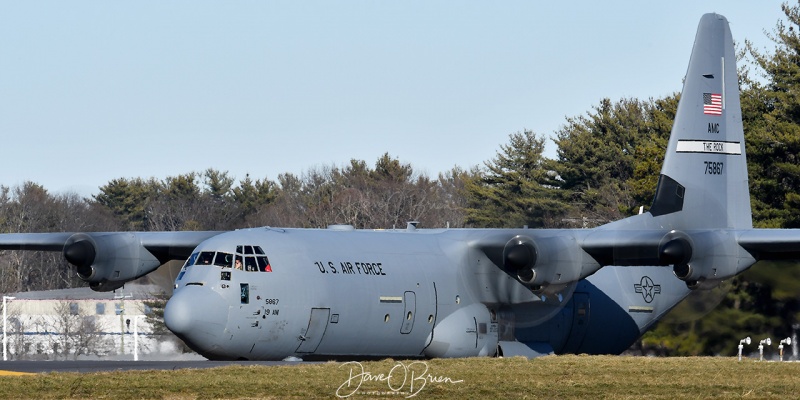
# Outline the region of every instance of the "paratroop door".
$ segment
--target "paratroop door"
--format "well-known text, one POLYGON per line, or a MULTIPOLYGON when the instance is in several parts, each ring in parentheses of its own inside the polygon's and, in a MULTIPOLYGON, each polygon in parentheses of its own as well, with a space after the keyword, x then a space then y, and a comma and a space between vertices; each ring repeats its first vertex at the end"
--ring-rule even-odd
POLYGON ((301 342, 296 351, 299 353, 313 353, 317 349, 326 330, 330 315, 330 308, 312 308, 309 323, 304 334, 301 337, 301 342))

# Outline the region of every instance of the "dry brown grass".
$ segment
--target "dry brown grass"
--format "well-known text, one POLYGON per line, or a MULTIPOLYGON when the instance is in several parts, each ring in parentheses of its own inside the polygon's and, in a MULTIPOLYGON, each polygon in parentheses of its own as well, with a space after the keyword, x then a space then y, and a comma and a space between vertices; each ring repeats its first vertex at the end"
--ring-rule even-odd
POLYGON ((93 374, 79 373, 54 373, 29 376, 0 377, 0 398, 57 399, 205 399, 228 398, 244 399, 285 398, 335 398, 337 393, 355 398, 403 398, 417 392, 417 398, 429 399, 514 398, 541 399, 566 398, 613 398, 617 399, 664 398, 800 398, 800 363, 759 362, 752 360, 738 361, 734 358, 652 358, 609 356, 550 356, 531 360, 522 358, 488 359, 427 360, 423 362, 387 360, 354 364, 332 363, 285 366, 236 366, 199 370, 110 372, 93 374), (357 375, 363 371, 366 379, 362 382, 357 375), (347 380, 354 376, 348 388, 347 380))

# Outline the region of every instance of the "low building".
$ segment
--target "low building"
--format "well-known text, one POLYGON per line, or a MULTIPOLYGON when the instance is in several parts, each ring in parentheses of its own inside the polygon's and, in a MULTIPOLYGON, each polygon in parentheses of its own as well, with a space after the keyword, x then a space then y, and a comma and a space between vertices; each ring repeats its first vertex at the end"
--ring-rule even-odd
POLYGON ((158 340, 161 336, 153 334, 153 327, 146 317, 153 312, 145 301, 154 299, 159 290, 157 286, 129 285, 114 292, 96 292, 88 288, 83 288, 7 294, 14 299, 7 299, 6 319, 4 323, 7 340, 7 359, 74 359, 82 357, 105 357, 117 359, 133 359, 135 350, 141 355, 160 351, 158 340))

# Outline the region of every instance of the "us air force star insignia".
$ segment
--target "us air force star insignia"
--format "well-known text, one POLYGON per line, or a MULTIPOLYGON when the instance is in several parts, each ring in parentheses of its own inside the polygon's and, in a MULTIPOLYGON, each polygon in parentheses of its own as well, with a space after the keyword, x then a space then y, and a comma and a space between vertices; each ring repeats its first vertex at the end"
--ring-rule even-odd
POLYGON ((661 285, 655 285, 651 278, 647 276, 643 276, 641 280, 640 284, 634 284, 635 292, 642 294, 644 299, 647 303, 651 303, 653 300, 655 295, 661 293, 661 285))

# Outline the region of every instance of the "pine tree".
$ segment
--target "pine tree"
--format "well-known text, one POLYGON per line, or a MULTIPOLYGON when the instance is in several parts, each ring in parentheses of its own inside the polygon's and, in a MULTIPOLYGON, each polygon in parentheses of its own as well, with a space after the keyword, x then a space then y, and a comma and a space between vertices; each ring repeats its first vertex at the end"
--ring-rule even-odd
POLYGON ((467 224, 478 227, 521 227, 526 225, 532 228, 553 227, 560 225, 562 217, 567 209, 567 205, 559 198, 560 194, 559 190, 549 185, 555 175, 554 171, 547 169, 547 160, 543 155, 545 139, 528 130, 510 134, 508 144, 501 145, 500 149, 494 159, 485 163, 486 170, 467 182, 466 189, 468 193, 467 224))

